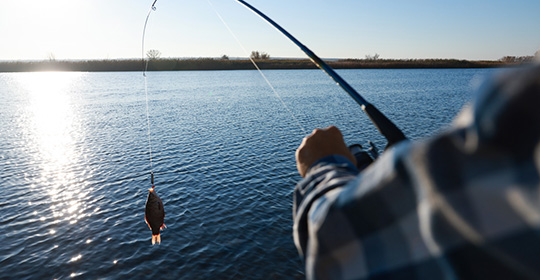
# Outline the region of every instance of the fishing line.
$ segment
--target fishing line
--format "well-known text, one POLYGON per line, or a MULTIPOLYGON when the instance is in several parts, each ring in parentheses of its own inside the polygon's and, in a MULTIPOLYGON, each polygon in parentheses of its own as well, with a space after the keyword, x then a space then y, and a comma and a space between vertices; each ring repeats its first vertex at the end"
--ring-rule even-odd
POLYGON ((226 22, 221 15, 214 6, 210 0, 207 0, 208 3, 229 32, 236 41, 241 48, 262 77, 271 89, 282 105, 288 112, 300 128, 305 135, 307 132, 296 117, 289 108, 267 78, 254 60, 249 54, 247 50, 226 22))
POLYGON ((142 40, 142 49, 141 47, 142 52, 141 57, 142 57, 143 65, 143 76, 146 77, 146 73, 148 65, 148 59, 145 59, 145 52, 144 54, 145 46, 145 34, 147 25, 151 12, 156 10, 155 3, 156 5, 157 0, 154 0, 146 17, 143 29, 142 40))
POLYGON ((260 11, 243 0, 235 0, 251 11, 259 16, 268 23, 275 28, 296 45, 310 58, 315 65, 325 72, 346 92, 360 105, 361 109, 365 112, 379 132, 387 139, 388 143, 387 148, 399 142, 407 139, 401 130, 380 111, 373 105, 366 100, 338 74, 325 62, 288 32, 274 21, 260 11))
POLYGON ((143 29, 142 42, 142 51, 143 71, 145 91, 146 110, 147 126, 147 131, 149 150, 150 169, 151 175, 151 183, 154 188, 154 175, 153 171, 152 150, 151 140, 150 125, 149 110, 148 89, 146 72, 148 67, 149 59, 145 59, 145 34, 147 25, 151 12, 156 10, 155 4, 158 0, 155 0, 152 4, 146 18, 143 29))

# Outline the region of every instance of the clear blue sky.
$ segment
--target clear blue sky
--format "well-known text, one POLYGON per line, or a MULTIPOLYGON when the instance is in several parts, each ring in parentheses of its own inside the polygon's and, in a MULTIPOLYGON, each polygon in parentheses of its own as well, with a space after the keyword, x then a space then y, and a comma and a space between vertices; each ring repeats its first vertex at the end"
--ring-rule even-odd
MULTIPOLYGON (((516 56, 533 55, 540 47, 540 0, 515 0, 511 1, 489 0, 464 1, 408 0, 246 0, 276 21, 321 57, 326 58, 360 58, 377 53, 383 58, 421 58, 496 59, 508 55, 516 56)), ((0 13, 0 29, 2 33, 0 48, 0 60, 45 59, 52 55, 57 59, 95 59, 140 58, 142 29, 146 15, 153 0, 16 0, 2 2, 0 13)), ((217 57, 225 54, 231 57, 245 57, 246 53, 229 33, 206 0, 157 0, 157 11, 152 13, 147 30, 146 49, 158 49, 164 57, 217 57)), ((304 57, 297 47, 251 12, 232 0, 210 0, 213 5, 232 29, 247 51, 256 50, 267 52, 273 57, 304 57)))

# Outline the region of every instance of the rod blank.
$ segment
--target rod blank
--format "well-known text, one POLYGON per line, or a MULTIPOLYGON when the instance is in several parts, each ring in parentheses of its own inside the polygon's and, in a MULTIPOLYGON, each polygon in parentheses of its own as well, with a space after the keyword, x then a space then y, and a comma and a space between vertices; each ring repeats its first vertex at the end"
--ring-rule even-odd
POLYGON ((243 0, 235 0, 262 18, 288 38, 302 50, 313 62, 318 67, 324 71, 341 87, 360 105, 362 109, 368 116, 372 122, 379 131, 388 141, 388 146, 391 146, 398 142, 406 139, 406 138, 402 131, 373 105, 369 103, 353 88, 326 63, 314 53, 278 24, 263 13, 243 0))

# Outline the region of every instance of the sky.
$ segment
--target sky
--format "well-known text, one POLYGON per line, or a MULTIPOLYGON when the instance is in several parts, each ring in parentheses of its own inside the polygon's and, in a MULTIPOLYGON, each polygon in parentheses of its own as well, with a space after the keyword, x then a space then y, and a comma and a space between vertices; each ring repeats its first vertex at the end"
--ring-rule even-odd
MULTIPOLYGON (((379 54, 380 58, 397 59, 432 58, 482 60, 496 60, 504 56, 532 56, 540 49, 540 1, 536 0, 465 0, 448 1, 430 0, 246 0, 266 14, 322 58, 359 58, 379 54)), ((2 34, 0 48, 0 60, 42 60, 52 58, 59 60, 142 58, 142 37, 144 22, 153 0, 16 0, 2 2, 0 8, 0 29, 2 34)), ((247 57, 252 50, 268 53, 273 57, 306 57, 295 45, 260 18, 233 0, 158 0, 148 22, 144 51, 152 49, 159 50, 163 57, 247 57)))

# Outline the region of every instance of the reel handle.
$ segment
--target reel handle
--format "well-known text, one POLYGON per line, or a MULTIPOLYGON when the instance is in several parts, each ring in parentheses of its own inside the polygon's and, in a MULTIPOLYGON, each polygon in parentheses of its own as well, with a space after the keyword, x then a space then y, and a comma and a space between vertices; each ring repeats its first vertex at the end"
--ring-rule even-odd
POLYGON ((368 141, 368 145, 371 146, 367 149, 363 148, 361 144, 355 144, 351 145, 348 147, 350 152, 352 153, 355 158, 357 162, 356 166, 360 172, 366 168, 378 158, 379 154, 378 150, 374 144, 370 141, 368 141))

